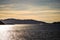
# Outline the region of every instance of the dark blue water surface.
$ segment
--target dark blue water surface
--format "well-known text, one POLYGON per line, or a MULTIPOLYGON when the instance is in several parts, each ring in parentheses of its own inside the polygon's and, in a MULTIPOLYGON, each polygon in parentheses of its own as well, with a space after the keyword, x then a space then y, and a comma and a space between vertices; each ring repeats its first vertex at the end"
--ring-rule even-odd
POLYGON ((11 25, 3 25, 1 26, 0 24, 0 40, 60 40, 59 35, 60 37, 60 30, 59 29, 60 27, 55 27, 43 25, 33 24, 21 24, 19 25, 13 25, 15 26, 11 25), (4 26, 5 26, 5 27, 4 28, 4 26))

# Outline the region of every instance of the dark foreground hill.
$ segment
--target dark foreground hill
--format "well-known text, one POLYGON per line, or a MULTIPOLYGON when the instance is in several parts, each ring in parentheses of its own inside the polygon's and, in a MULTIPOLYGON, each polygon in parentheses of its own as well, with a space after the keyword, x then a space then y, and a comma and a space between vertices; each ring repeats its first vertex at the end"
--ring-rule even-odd
POLYGON ((0 24, 4 24, 1 20, 0 23, 0 24))
MULTIPOLYGON (((25 20, 13 19, 7 19, 3 20, 0 20, 1 21, 5 24, 36 24, 45 23, 45 22, 33 20, 25 20)), ((0 22, 0 24, 1 24, 1 23, 0 22)))
POLYGON ((60 25, 60 22, 48 23, 41 21, 34 20, 30 19, 26 20, 14 19, 11 18, 11 19, 0 20, 0 24, 35 24, 46 25, 44 24, 51 25, 49 24, 54 25, 60 25))

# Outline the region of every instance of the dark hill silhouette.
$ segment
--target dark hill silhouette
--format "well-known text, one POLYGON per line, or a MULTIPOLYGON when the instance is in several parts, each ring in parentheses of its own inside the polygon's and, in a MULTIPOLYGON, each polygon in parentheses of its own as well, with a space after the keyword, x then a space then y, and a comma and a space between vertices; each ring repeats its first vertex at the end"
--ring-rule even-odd
POLYGON ((1 20, 0 23, 0 24, 4 24, 1 20))
POLYGON ((36 24, 45 23, 45 22, 33 20, 32 19, 26 20, 14 19, 6 19, 1 21, 3 21, 3 23, 8 24, 36 24))
POLYGON ((27 19, 23 20, 19 19, 10 18, 8 19, 0 20, 0 24, 36 24, 45 25, 49 25, 47 26, 52 25, 60 25, 60 22, 58 22, 48 23, 41 21, 39 21, 31 19, 27 19))
POLYGON ((55 24, 59 25, 60 23, 60 22, 55 22, 52 24, 55 24))

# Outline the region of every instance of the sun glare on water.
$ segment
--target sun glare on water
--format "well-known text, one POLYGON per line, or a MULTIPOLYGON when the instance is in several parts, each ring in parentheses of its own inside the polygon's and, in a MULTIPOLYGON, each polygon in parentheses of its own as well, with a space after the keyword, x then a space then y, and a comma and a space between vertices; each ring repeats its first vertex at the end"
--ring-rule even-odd
POLYGON ((0 31, 12 30, 12 27, 15 25, 0 25, 0 31))
POLYGON ((14 25, 0 25, 0 40, 11 40, 10 35, 11 35, 10 32, 7 31, 12 30, 12 27, 14 27, 14 25))
POLYGON ((4 31, 13 30, 20 30, 24 29, 28 26, 30 25, 24 25, 20 24, 22 25, 0 25, 0 31, 4 31))

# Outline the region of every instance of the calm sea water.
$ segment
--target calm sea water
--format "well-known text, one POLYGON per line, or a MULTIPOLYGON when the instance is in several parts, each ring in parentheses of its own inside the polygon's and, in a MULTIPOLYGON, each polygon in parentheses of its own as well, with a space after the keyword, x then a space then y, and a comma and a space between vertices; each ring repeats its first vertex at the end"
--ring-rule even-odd
POLYGON ((19 25, 0 25, 0 40, 60 40, 59 36, 60 32, 55 28, 55 29, 50 28, 50 27, 36 24, 21 24, 19 25))

